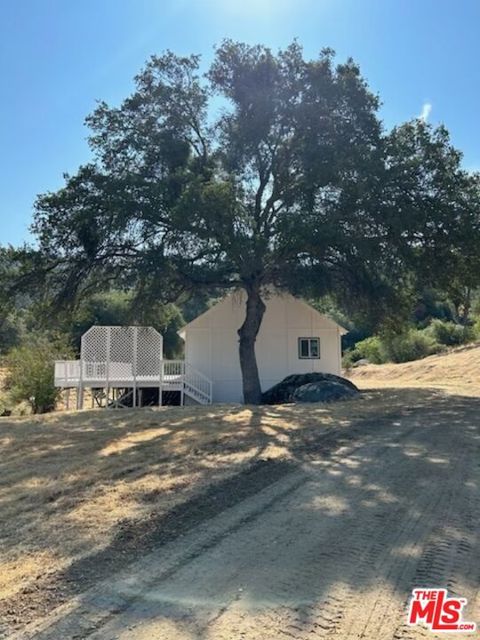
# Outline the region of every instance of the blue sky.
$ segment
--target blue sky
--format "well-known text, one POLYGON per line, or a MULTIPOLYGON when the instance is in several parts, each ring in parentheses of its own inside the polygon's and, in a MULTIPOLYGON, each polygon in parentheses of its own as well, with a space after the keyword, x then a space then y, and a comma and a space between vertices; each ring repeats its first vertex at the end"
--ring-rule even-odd
POLYGON ((480 130, 478 119, 480 96, 480 0, 233 0, 9 0, 0 0, 0 74, 2 85, 0 105, 0 244, 18 244, 27 239, 35 195, 61 186, 63 172, 72 172, 89 157, 84 120, 99 98, 116 105, 133 89, 132 79, 149 56, 169 48, 178 53, 201 53, 206 63, 212 58, 214 44, 227 37, 253 43, 260 42, 277 49, 297 37, 310 57, 326 46, 336 49, 339 61, 351 55, 359 64, 372 89, 380 94, 383 103, 381 115, 387 127, 424 113, 433 124, 443 122, 451 132, 454 144, 464 152, 464 165, 470 169, 480 169, 480 130))

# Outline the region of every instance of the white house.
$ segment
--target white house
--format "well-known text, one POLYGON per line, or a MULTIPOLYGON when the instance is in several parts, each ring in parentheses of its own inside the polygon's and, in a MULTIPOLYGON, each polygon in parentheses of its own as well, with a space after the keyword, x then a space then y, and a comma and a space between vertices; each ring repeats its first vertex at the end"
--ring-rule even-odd
MULTIPOLYGON (((185 360, 164 360, 162 336, 151 327, 93 326, 82 336, 80 359, 73 361, 56 361, 55 366, 55 385, 66 391, 66 404, 68 408, 70 390, 75 388, 77 409, 83 407, 85 390, 90 390, 91 403, 107 407, 142 406, 145 402, 162 404, 175 394, 176 403, 242 402, 242 380, 239 359, 239 339, 237 331, 243 322, 245 314, 245 294, 239 292, 228 296, 185 326, 179 333, 185 342, 185 360)), ((301 300, 287 294, 271 293, 264 296, 266 309, 255 347, 262 389, 266 390, 290 374, 312 372, 341 373, 341 336, 346 330, 301 300)))
MULTIPOLYGON (((266 390, 290 374, 313 372, 341 374, 341 337, 347 331, 331 319, 320 313, 305 302, 288 294, 272 294, 265 297, 266 309, 255 347, 262 391, 266 390)), ((189 365, 205 374, 212 382, 212 402, 242 402, 242 382, 238 346, 239 338, 237 332, 245 317, 245 295, 239 292, 227 296, 181 329, 179 334, 185 342, 185 360, 189 365)))

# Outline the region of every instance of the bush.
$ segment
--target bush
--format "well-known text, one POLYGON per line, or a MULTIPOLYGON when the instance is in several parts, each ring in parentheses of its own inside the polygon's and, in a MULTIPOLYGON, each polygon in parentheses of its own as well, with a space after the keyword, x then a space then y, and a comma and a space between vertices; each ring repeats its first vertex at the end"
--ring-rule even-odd
POLYGON ((471 330, 473 334, 473 340, 475 341, 480 339, 480 318, 479 318, 474 321, 473 327, 472 325, 471 330))
POLYGON ((381 339, 377 336, 371 336, 356 343, 354 348, 348 349, 344 354, 342 361, 343 367, 348 371, 353 367, 355 363, 362 359, 365 359, 374 364, 381 364, 387 361, 383 352, 381 339))
POLYGON ((371 336, 357 343, 354 350, 354 359, 359 360, 365 358, 371 363, 378 364, 385 362, 385 356, 381 339, 377 336, 371 336))
POLYGON ((471 326, 465 326, 448 321, 447 322, 436 319, 432 321, 428 329, 428 331, 438 343, 447 346, 455 346, 472 342, 476 339, 477 331, 475 327, 471 326))
POLYGON ((392 334, 382 338, 382 350, 387 361, 398 363, 411 361, 423 358, 434 353, 441 351, 441 346, 435 341, 434 337, 424 330, 409 329, 399 334, 392 334))
POLYGON ((43 413, 53 410, 59 395, 59 391, 54 385, 54 360, 71 357, 71 351, 64 339, 58 338, 52 339, 42 334, 31 334, 24 339, 21 345, 12 349, 6 357, 6 364, 8 371, 6 382, 6 386, 10 393, 10 397, 13 402, 21 402, 26 401, 30 406, 33 413, 43 413))
POLYGON ((350 374, 353 366, 356 361, 357 360, 353 358, 353 350, 348 349, 343 355, 342 360, 342 368, 347 376, 350 374))

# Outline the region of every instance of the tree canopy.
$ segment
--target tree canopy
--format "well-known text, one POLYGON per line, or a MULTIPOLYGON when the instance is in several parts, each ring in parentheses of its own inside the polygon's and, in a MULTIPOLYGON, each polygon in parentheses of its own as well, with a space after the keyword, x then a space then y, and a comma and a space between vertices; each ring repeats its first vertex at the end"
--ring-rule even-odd
POLYGON ((350 311, 362 311, 380 320, 394 310, 398 313, 402 303, 417 284, 439 279, 451 284, 454 272, 479 283, 474 244, 479 238, 479 180, 461 169, 461 154, 452 147, 447 131, 416 119, 386 133, 378 116, 379 99, 369 88, 353 59, 339 65, 328 48, 313 60, 306 60, 297 42, 276 54, 267 48, 226 41, 218 47, 208 72, 201 74, 199 56, 180 57, 172 53, 152 57, 135 80, 135 91, 117 108, 101 102, 87 120, 94 160, 66 178, 64 188, 37 198, 34 228, 40 248, 36 258, 57 301, 111 285, 133 289, 137 302, 171 301, 192 291, 242 288, 247 292, 245 321, 239 330, 239 354, 246 402, 259 403, 261 392, 254 346, 265 308, 264 298, 270 287, 305 295, 330 295, 350 311))

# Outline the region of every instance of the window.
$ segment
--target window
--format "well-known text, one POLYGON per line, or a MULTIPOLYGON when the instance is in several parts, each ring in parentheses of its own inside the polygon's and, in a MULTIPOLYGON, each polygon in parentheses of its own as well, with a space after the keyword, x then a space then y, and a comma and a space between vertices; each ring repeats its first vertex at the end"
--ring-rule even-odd
POLYGON ((298 351, 300 359, 320 359, 320 339, 317 337, 303 337, 298 339, 298 351))

